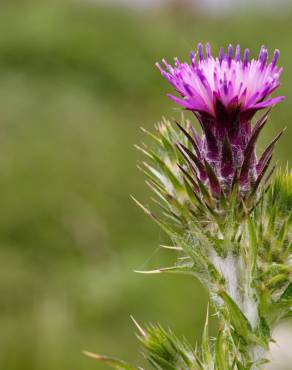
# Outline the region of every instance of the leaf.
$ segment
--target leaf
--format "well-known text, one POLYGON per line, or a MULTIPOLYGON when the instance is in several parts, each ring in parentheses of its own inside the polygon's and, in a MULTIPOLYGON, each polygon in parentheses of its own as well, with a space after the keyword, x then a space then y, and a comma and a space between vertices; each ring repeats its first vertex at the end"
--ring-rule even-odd
POLYGON ((268 346, 271 336, 270 328, 265 318, 261 317, 260 318, 260 319, 258 331, 261 336, 268 346))
POLYGON ((182 185, 175 175, 172 171, 164 162, 155 152, 152 151, 150 152, 153 157, 154 160, 159 167, 165 174, 167 176, 177 192, 179 192, 183 189, 182 185))
POLYGON ((203 334, 202 341, 202 359, 205 364, 210 365, 211 365, 212 361, 212 354, 210 349, 209 340, 208 328, 209 314, 209 307, 208 305, 207 310, 206 317, 203 334))
POLYGON ((171 226, 162 220, 156 217, 149 209, 144 206, 137 200, 132 196, 131 197, 134 201, 144 212, 147 215, 152 219, 164 230, 166 234, 170 236, 170 238, 176 239, 177 238, 179 234, 178 235, 179 230, 176 230, 174 226, 172 224, 171 226))
POLYGON ((143 154, 151 159, 153 159, 152 155, 145 149, 140 146, 136 144, 134 145, 135 149, 136 149, 142 152, 143 154))
POLYGON ((116 358, 107 356, 99 355, 87 351, 83 351, 83 354, 94 359, 98 361, 106 364, 118 370, 137 370, 137 368, 135 368, 129 365, 125 362, 116 358))
POLYGON ((257 258, 258 250, 258 244, 257 240, 256 229, 253 221, 248 213, 248 212, 244 205, 244 210, 245 210, 248 227, 249 236, 250 246, 248 246, 248 250, 250 251, 251 261, 251 275, 255 271, 257 258))
POLYGON ((218 370, 229 370, 228 367, 228 359, 226 351, 226 342, 224 338, 224 334, 222 330, 219 330, 216 340, 215 347, 215 369, 218 370))
POLYGON ((154 214, 147 208, 144 206, 137 200, 131 195, 130 195, 133 201, 142 209, 145 214, 156 221, 158 220, 154 214))
POLYGON ((172 161, 176 161, 177 157, 176 153, 175 146, 172 142, 170 142, 168 138, 162 134, 160 136, 163 144, 163 148, 165 152, 172 161))
POLYGON ((170 330, 166 331, 160 325, 152 325, 147 328, 145 336, 139 338, 146 350, 145 355, 146 358, 155 369, 164 370, 178 370, 176 369, 192 370, 197 369, 197 363, 195 353, 187 342, 179 340, 170 330))
POLYGON ((248 367, 244 366, 240 361, 236 361, 236 363, 238 370, 250 370, 250 366, 248 367))
MULTIPOLYGON (((286 286, 289 280, 289 274, 291 274, 291 272, 287 271, 285 274, 285 272, 274 276, 266 282, 266 286, 270 289, 271 292, 281 289, 286 286)), ((289 302, 285 300, 282 301, 280 296, 280 298, 278 302, 285 303, 289 302)), ((292 299, 291 297, 291 301, 292 303, 292 299)))
POLYGON ((231 323, 237 335, 241 336, 247 343, 251 342, 256 343, 266 348, 266 343, 260 338, 255 335, 248 320, 238 306, 230 296, 224 290, 220 290, 218 294, 224 301, 228 309, 230 317, 231 323))
POLYGON ((161 142, 160 138, 155 135, 146 129, 142 127, 140 127, 141 131, 152 138, 153 140, 159 144, 161 144, 161 142))
POLYGON ((287 221, 284 221, 282 225, 278 234, 277 239, 277 241, 280 245, 283 242, 285 237, 286 237, 287 225, 287 221))
POLYGON ((277 209, 275 205, 272 206, 274 207, 268 210, 270 214, 268 222, 267 231, 268 235, 271 236, 274 234, 274 230, 276 225, 276 221, 277 209))
POLYGON ((281 301, 292 301, 292 284, 291 282, 283 293, 280 298, 281 301))

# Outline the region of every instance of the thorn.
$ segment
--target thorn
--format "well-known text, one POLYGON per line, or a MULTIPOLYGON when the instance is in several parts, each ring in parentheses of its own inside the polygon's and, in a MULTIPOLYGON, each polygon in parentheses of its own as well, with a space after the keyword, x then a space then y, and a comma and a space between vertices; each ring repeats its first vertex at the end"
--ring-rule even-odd
POLYGON ((242 202, 242 204, 245 215, 248 216, 249 214, 249 212, 247 208, 243 199, 241 200, 242 202))
POLYGON ((155 219, 155 216, 151 213, 149 209, 143 206, 139 201, 134 198, 134 196, 130 195, 131 199, 134 200, 134 201, 146 214, 147 215, 154 219, 155 219))
POLYGON ((131 314, 130 317, 136 327, 140 333, 143 337, 146 337, 147 335, 146 333, 134 318, 131 314))
POLYGON ((99 361, 102 360, 103 356, 89 352, 85 350, 83 350, 82 353, 86 356, 93 358, 99 361))
POLYGON ((160 269, 155 269, 157 270, 132 270, 136 273, 145 274, 158 274, 162 272, 160 269))
POLYGON ((205 323, 205 327, 207 327, 209 322, 209 303, 208 301, 207 307, 206 318, 205 323))
POLYGON ((178 246, 174 246, 160 245, 160 247, 171 250, 176 250, 180 251, 184 250, 182 248, 178 246))
POLYGON ((142 153, 150 158, 152 158, 151 154, 147 151, 148 148, 145 144, 143 145, 143 142, 142 144, 144 147, 143 149, 141 146, 140 146, 136 144, 133 145, 133 147, 137 150, 142 152, 142 153))

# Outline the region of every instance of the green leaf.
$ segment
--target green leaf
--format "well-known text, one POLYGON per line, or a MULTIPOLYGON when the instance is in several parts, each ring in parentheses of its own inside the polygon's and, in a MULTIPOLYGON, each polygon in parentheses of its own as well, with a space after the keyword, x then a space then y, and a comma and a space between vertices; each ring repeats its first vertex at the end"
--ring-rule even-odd
POLYGON ((253 221, 248 213, 248 211, 243 202, 244 211, 245 211, 248 228, 249 239, 250 243, 248 247, 248 250, 250 254, 251 262, 251 278, 256 268, 257 257, 258 251, 258 244, 257 240, 256 229, 253 221))
POLYGON ((280 298, 281 301, 292 301, 292 284, 291 282, 283 293, 280 298))
POLYGON ((228 309, 232 326, 238 335, 242 337, 247 343, 256 343, 266 348, 266 343, 254 333, 250 324, 248 320, 238 306, 230 296, 222 289, 219 293, 220 296, 224 301, 228 309))
POLYGON ((159 144, 161 144, 161 142, 160 138, 154 135, 153 133, 142 127, 140 127, 143 133, 144 133, 149 136, 156 142, 159 144))
POLYGON ((261 317, 260 318, 259 326, 258 330, 259 334, 266 343, 268 345, 271 338, 271 335, 270 328, 265 318, 261 317))
POLYGON ((285 236, 286 238, 287 227, 287 223, 288 223, 286 220, 284 223, 283 221, 282 228, 281 226, 277 239, 277 241, 280 245, 284 240, 285 236))
POLYGON ((174 187, 174 188, 178 193, 182 191, 183 189, 182 185, 178 179, 174 174, 172 171, 160 157, 153 151, 151 151, 150 154, 152 155, 153 159, 162 171, 163 171, 174 187))
POLYGON ((229 363, 227 354, 226 349, 226 344, 223 331, 219 330, 216 341, 215 346, 215 370, 229 370, 229 363))
POLYGON ((178 157, 177 156, 177 152, 176 152, 174 144, 169 141, 167 137, 161 134, 160 136, 165 150, 165 152, 171 161, 176 162, 178 157))
POLYGON ((210 365, 212 364, 212 355, 209 342, 208 326, 209 314, 209 307, 208 305, 207 310, 206 318, 205 322, 203 335, 202 340, 202 359, 205 364, 210 365))
POLYGON ((151 326, 146 329, 145 335, 139 336, 139 338, 146 350, 145 355, 146 358, 155 369, 164 370, 175 370, 179 369, 186 370, 193 370, 198 369, 197 365, 196 356, 189 344, 184 341, 179 340, 170 330, 166 331, 159 325, 151 326))

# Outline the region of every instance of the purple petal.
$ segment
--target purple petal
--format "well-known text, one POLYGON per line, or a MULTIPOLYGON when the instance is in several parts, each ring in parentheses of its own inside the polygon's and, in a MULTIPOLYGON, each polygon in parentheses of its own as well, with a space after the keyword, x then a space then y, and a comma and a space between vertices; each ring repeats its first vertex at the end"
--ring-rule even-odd
POLYGON ((255 104, 250 107, 252 109, 262 109, 279 103, 285 99, 285 96, 277 96, 279 97, 272 98, 262 102, 255 104))

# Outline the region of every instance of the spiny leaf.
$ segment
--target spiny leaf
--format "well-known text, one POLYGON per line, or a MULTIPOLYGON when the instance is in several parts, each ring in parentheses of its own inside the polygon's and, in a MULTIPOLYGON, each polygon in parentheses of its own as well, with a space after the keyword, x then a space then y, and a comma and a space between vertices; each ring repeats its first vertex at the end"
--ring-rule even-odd
POLYGON ((130 196, 135 203, 143 210, 145 214, 156 221, 157 219, 155 215, 154 217, 154 215, 149 209, 144 206, 137 200, 131 195, 130 196))
POLYGON ((168 178, 174 187, 174 188, 177 192, 181 192, 179 191, 183 190, 182 185, 180 182, 169 167, 166 164, 155 152, 152 151, 150 152, 153 157, 154 160, 159 167, 165 174, 168 178))
POLYGON ((289 276, 289 274, 285 273, 281 274, 279 274, 275 276, 274 276, 266 283, 267 287, 271 289, 272 290, 276 290, 274 289, 281 288, 284 284, 284 287, 287 283, 289 276))
POLYGON ((163 144, 164 148, 164 155, 167 154, 169 158, 170 159, 174 162, 177 158, 177 153, 175 149, 175 145, 169 141, 169 140, 165 135, 161 134, 161 140, 163 144))
POLYGON ((289 220, 285 221, 284 221, 281 227, 277 237, 277 241, 280 245, 281 244, 286 236, 288 221, 289 220))
POLYGON ((151 138, 159 144, 161 144, 161 142, 160 138, 153 134, 153 133, 142 127, 139 128, 142 130, 143 134, 144 133, 151 137, 151 138))
POLYGON ((256 228, 253 221, 248 213, 248 212, 243 202, 243 205, 247 222, 248 227, 249 239, 250 243, 248 248, 250 252, 251 260, 251 275, 253 275, 256 265, 258 250, 258 245, 256 232, 256 228))
POLYGON ((280 300, 283 300, 292 301, 292 283, 290 283, 282 295, 281 294, 280 300))
POLYGON ((179 341, 170 330, 166 331, 158 325, 154 326, 148 327, 144 338, 140 338, 142 343, 146 350, 145 356, 155 369, 164 370, 175 370, 180 369, 189 370, 193 370, 197 369, 196 358, 195 354, 189 345, 184 341, 179 341))
POLYGON ((254 334, 250 324, 248 320, 241 310, 231 297, 230 297, 226 291, 220 290, 218 293, 220 297, 224 300, 225 303, 228 308, 229 316, 230 314, 230 319, 236 333, 248 342, 251 342, 259 344, 265 347, 267 345, 263 341, 254 334))
POLYGON ((224 338, 224 334, 223 330, 219 330, 216 340, 215 347, 215 370, 229 370, 229 361, 228 354, 226 351, 226 339, 224 338))
POLYGON ((160 219, 155 216, 149 209, 145 207, 138 201, 132 196, 131 197, 138 206, 151 218, 166 232, 166 234, 170 236, 170 238, 176 239, 178 236, 178 230, 176 230, 173 226, 169 226, 167 223, 160 219))
POLYGON ((203 362, 207 365, 211 365, 212 363, 212 355, 209 343, 208 325, 209 319, 209 305, 207 308, 206 318, 205 322, 203 335, 202 342, 202 358, 203 362))
POLYGON ((277 209, 275 204, 271 209, 269 209, 270 214, 268 223, 267 232, 269 236, 271 236, 273 235, 276 224, 276 221, 277 209))
POLYGON ((153 159, 152 155, 145 149, 140 146, 136 144, 134 145, 135 149, 136 149, 142 152, 143 154, 151 159, 153 159))

